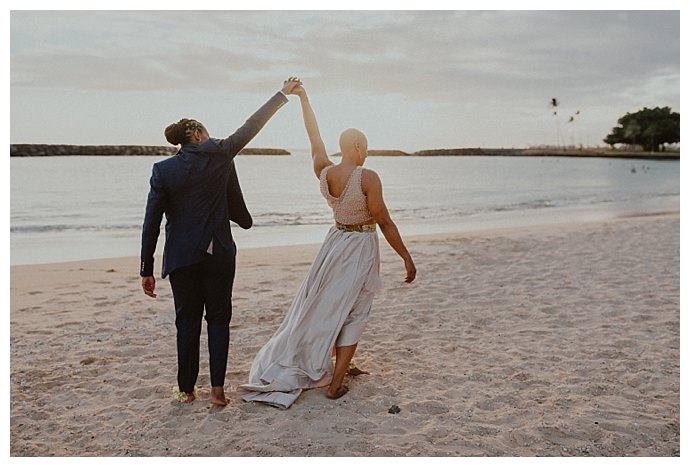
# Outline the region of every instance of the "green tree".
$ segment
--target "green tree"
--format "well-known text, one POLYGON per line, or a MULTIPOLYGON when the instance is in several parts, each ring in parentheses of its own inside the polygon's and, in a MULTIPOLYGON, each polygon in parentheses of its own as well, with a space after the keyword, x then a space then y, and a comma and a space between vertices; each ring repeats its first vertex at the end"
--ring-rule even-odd
POLYGON ((680 113, 672 112, 670 107, 656 107, 652 109, 646 107, 634 113, 627 113, 618 120, 618 126, 614 127, 611 133, 602 141, 612 146, 619 143, 642 146, 645 151, 658 151, 659 147, 666 143, 675 143, 680 141, 680 113))

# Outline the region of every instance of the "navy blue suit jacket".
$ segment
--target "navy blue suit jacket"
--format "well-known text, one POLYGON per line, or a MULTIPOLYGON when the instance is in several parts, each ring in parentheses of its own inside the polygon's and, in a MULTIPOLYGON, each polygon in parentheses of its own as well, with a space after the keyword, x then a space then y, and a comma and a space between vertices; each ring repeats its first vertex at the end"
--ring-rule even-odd
POLYGON ((213 238, 213 249, 223 248, 229 250, 234 247, 230 227, 229 218, 248 229, 252 222, 242 196, 234 166, 233 158, 261 129, 279 108, 288 101, 282 93, 277 93, 257 111, 233 134, 225 139, 210 138, 202 144, 184 144, 176 155, 157 163, 153 167, 142 232, 140 276, 153 276, 154 255, 164 213, 166 218, 166 241, 163 255, 162 278, 176 269, 194 264, 206 258, 209 245, 213 238))

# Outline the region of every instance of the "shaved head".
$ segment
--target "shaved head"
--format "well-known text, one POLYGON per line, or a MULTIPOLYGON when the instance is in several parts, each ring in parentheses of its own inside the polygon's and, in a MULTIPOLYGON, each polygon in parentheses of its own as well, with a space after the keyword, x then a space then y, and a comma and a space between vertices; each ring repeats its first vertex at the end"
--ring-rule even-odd
POLYGON ((341 151, 344 155, 347 153, 353 153, 358 154, 358 149, 365 154, 367 149, 367 140, 365 135, 360 131, 354 128, 350 128, 345 130, 341 133, 339 143, 341 151))

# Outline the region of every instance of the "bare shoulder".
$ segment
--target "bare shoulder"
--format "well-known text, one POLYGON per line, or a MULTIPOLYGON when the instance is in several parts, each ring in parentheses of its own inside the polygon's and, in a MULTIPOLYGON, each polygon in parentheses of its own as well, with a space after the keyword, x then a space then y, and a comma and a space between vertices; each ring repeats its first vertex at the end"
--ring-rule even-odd
POLYGON ((314 168, 316 175, 320 178, 324 170, 330 167, 334 166, 333 162, 327 159, 320 161, 314 160, 314 168))
POLYGON ((328 161, 331 163, 326 163, 319 165, 315 165, 315 174, 316 172, 318 178, 321 178, 325 171, 330 168, 334 166, 333 162, 328 161))
POLYGON ((362 171, 361 180, 362 188, 365 193, 369 190, 374 189, 380 189, 381 185, 381 181, 379 175, 373 170, 364 168, 362 171))
POLYGON ((376 182, 380 183, 380 178, 378 174, 374 170, 366 168, 363 168, 362 173, 362 181, 376 182))
POLYGON ((326 157, 322 158, 318 158, 314 157, 313 160, 313 167, 316 177, 320 179, 323 170, 335 164, 331 161, 326 157))

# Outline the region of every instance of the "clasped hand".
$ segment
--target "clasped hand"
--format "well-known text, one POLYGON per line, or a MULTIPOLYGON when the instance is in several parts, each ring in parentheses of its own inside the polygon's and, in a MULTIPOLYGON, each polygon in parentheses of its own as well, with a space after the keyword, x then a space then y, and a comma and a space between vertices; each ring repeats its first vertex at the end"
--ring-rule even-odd
POLYGON ((295 94, 295 90, 301 87, 302 83, 300 79, 296 77, 290 77, 284 81, 283 86, 281 90, 284 94, 295 94))

